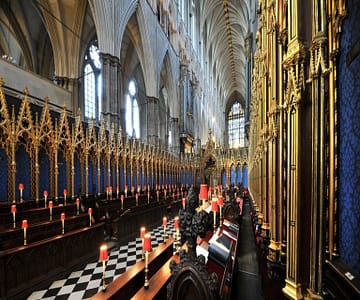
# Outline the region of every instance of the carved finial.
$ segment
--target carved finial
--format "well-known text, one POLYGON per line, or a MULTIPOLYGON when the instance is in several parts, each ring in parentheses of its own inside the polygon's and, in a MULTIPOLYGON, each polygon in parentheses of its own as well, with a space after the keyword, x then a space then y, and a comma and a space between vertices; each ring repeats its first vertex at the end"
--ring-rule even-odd
POLYGON ((188 211, 192 213, 194 213, 196 209, 197 205, 197 198, 194 192, 193 187, 190 187, 188 194, 186 198, 187 205, 186 206, 188 211))
POLYGON ((119 136, 122 136, 122 127, 123 126, 119 125, 119 136))
POLYGON ((25 87, 24 92, 25 96, 28 96, 29 95, 29 91, 28 87, 25 87))
POLYGON ((12 121, 14 125, 15 123, 15 109, 13 104, 12 106, 12 121))
POLYGON ((47 95, 44 100, 46 105, 48 105, 49 101, 49 97, 47 95))
POLYGON ((4 82, 3 77, 0 77, 0 89, 4 84, 4 82))

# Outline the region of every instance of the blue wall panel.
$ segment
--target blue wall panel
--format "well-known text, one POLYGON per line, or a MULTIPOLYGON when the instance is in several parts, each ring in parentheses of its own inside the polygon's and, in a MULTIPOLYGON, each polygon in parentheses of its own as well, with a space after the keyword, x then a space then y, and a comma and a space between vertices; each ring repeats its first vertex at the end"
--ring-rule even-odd
POLYGON ((244 187, 248 187, 248 170, 247 166, 244 166, 243 171, 243 175, 242 182, 244 187))
POLYGON ((12 200, 7 198, 8 193, 7 188, 8 190, 8 185, 7 181, 8 175, 8 161, 6 153, 4 149, 0 148, 0 202, 12 200))
POLYGON ((30 159, 28 154, 23 146, 19 146, 18 151, 16 153, 16 198, 17 202, 20 199, 18 185, 19 187, 19 183, 24 183, 23 198, 25 200, 29 200, 30 198, 30 177, 31 179, 30 172, 30 159))
POLYGON ((43 198, 44 189, 45 190, 47 190, 50 194, 50 165, 49 158, 45 151, 43 149, 39 151, 39 159, 38 157, 39 165, 39 198, 43 198))
MULTIPOLYGON (((80 166, 81 168, 80 162, 77 156, 75 154, 74 161, 75 166, 74 172, 75 170, 74 183, 74 194, 76 197, 79 193, 79 191, 80 189, 82 193, 83 192, 83 188, 79 185, 81 185, 81 180, 80 175, 81 177, 80 166)), ((70 191, 69 190, 69 195, 71 196, 73 195, 70 195, 70 191)))
POLYGON ((59 170, 58 179, 58 195, 62 197, 64 189, 68 189, 68 187, 66 185, 66 162, 63 156, 63 152, 62 151, 58 151, 58 172, 59 170))
POLYGON ((360 55, 351 56, 352 51, 360 39, 360 6, 356 0, 348 0, 348 17, 344 20, 340 46, 339 75, 339 165, 339 245, 340 257, 351 267, 360 272, 360 240, 358 236, 358 230, 360 227, 360 203, 359 199, 360 189, 360 113, 360 55))

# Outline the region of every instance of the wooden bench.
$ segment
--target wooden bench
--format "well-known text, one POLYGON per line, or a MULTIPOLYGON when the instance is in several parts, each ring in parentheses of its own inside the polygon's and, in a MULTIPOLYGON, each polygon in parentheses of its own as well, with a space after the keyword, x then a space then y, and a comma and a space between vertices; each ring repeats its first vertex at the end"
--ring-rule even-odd
POLYGON ((179 255, 175 255, 169 259, 149 280, 149 285, 148 289, 143 288, 143 287, 139 289, 137 293, 132 297, 133 300, 156 299, 166 299, 167 295, 167 286, 171 279, 170 263, 173 259, 176 263, 179 263, 179 255))
POLYGON ((169 215, 168 207, 171 202, 171 209, 174 215, 177 213, 181 205, 181 200, 173 201, 168 197, 168 202, 155 202, 141 206, 132 208, 125 214, 112 220, 113 221, 112 226, 113 226, 114 234, 120 244, 126 243, 132 240, 138 236, 139 228, 140 226, 144 226, 148 228, 152 228, 156 226, 162 222, 163 216, 169 215))
MULTIPOLYGON (((61 221, 57 215, 55 221, 48 221, 41 223, 36 223, 34 226, 30 221, 27 230, 27 244, 51 238, 62 234, 62 225, 61 221)), ((17 247, 23 245, 23 231, 20 224, 14 229, 10 229, 0 232, 0 251, 9 249, 17 247)), ((64 232, 66 233, 75 230, 88 227, 89 225, 89 216, 86 214, 81 214, 83 215, 66 217, 65 221, 64 232)))
MULTIPOLYGON (((50 212, 49 208, 42 207, 34 208, 29 208, 25 209, 22 207, 17 207, 17 211, 15 216, 16 220, 16 226, 21 228, 21 223, 23 219, 27 219, 29 223, 33 225, 39 223, 45 222, 50 220, 50 212)), ((55 220, 60 218, 60 213, 65 213, 66 217, 75 216, 77 212, 76 204, 68 204, 65 206, 62 205, 58 206, 54 206, 52 209, 52 219, 55 220)), ((9 211, 5 213, 0 213, 0 229, 4 230, 8 229, 13 228, 13 216, 9 207, 9 211)), ((80 210, 79 214, 83 213, 80 210)))
POLYGON ((100 223, 89 227, 76 230, 47 239, 32 243, 25 246, 21 246, 0 252, 0 299, 24 299, 34 290, 44 282, 52 282, 54 278, 61 275, 68 276, 68 272, 75 267, 85 263, 90 259, 98 258, 99 247, 103 241, 103 230, 104 224, 100 223))
MULTIPOLYGON (((127 271, 121 275, 115 280, 108 285, 106 291, 95 294, 91 299, 95 300, 106 299, 129 299, 134 296, 135 293, 142 288, 143 288, 145 275, 144 268, 145 270, 145 265, 144 261, 139 261, 134 265, 127 271)), ((174 239, 168 239, 166 244, 162 244, 157 247, 154 251, 149 254, 149 265, 148 278, 152 278, 152 277, 173 255, 173 247, 174 239)))

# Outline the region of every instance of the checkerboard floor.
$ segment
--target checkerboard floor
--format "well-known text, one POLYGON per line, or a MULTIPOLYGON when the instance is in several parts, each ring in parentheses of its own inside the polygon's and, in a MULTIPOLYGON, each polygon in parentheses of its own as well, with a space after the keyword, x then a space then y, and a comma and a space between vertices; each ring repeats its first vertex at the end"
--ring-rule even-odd
MULTIPOLYGON (((72 272, 68 278, 55 281, 46 289, 33 292, 27 299, 29 300, 42 299, 88 299, 101 290, 102 278, 102 263, 98 261, 94 261, 87 264, 84 269, 72 272)), ((109 253, 109 258, 106 265, 106 283, 109 283, 114 280, 127 270, 138 261, 141 260, 142 254, 142 243, 140 238, 136 238, 136 240, 132 241, 125 245, 112 249, 109 253)), ((151 231, 152 243, 152 248, 154 249, 163 242, 163 226, 159 226, 151 231)), ((168 236, 174 236, 175 232, 173 220, 168 222, 166 230, 168 236)))

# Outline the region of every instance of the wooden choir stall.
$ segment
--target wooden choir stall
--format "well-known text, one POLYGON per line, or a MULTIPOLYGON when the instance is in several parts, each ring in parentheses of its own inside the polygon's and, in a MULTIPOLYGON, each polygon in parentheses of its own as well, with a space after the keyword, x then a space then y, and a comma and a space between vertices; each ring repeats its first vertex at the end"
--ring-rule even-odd
POLYGON ((210 205, 206 203, 199 207, 198 193, 192 187, 179 211, 178 218, 174 225, 177 233, 174 237, 170 237, 161 245, 149 253, 148 260, 139 261, 126 272, 107 285, 106 289, 97 293, 91 299, 119 299, 123 297, 136 299, 230 299, 232 282, 237 268, 236 263, 239 229, 239 204, 233 199, 220 204, 225 214, 220 216, 219 209, 215 210, 210 201, 219 201, 209 199, 210 205))

